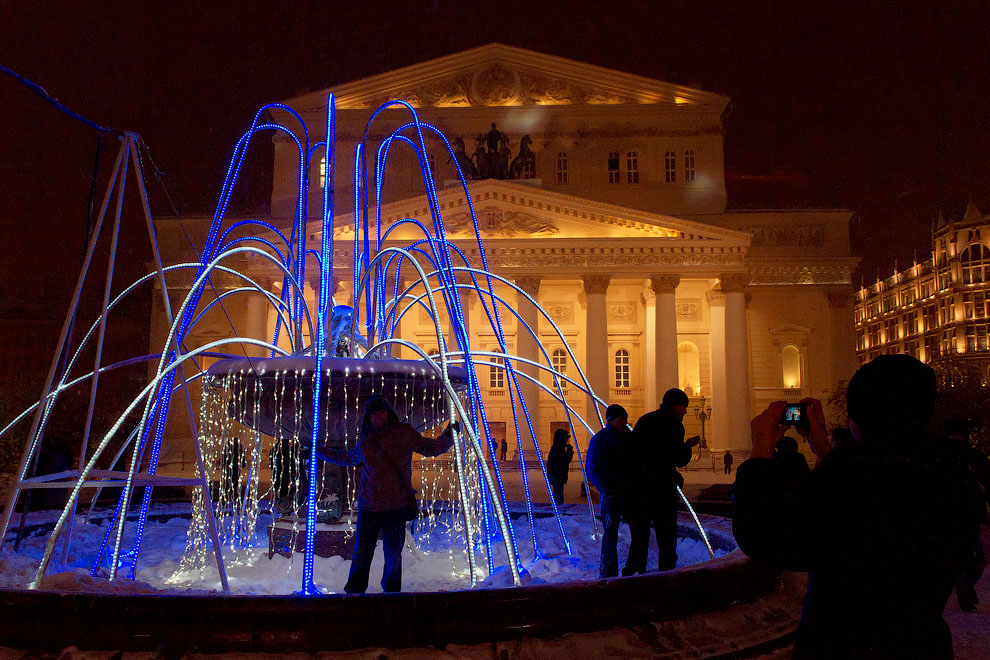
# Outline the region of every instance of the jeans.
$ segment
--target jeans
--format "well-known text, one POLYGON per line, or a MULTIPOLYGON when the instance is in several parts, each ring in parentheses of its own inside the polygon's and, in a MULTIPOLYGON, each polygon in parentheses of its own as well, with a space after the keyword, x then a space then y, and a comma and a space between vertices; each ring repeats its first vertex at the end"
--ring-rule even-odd
POLYGON ((381 585, 385 592, 401 592, 402 551, 405 539, 406 523, 402 510, 374 511, 359 509, 357 519, 354 553, 347 582, 344 588, 345 593, 364 593, 368 586, 370 567, 379 535, 383 537, 383 549, 385 561, 381 585))
POLYGON ((648 553, 651 529, 655 532, 659 551, 658 570, 662 571, 675 569, 677 559, 676 548, 676 529, 678 516, 676 506, 672 501, 669 506, 659 507, 630 523, 630 533, 631 537, 629 553, 626 564, 623 570, 623 575, 630 575, 645 572, 648 553))
POLYGON ((600 505, 601 517, 604 528, 602 540, 599 574, 600 578, 614 577, 618 575, 618 563, 617 548, 618 532, 621 521, 621 512, 618 500, 602 494, 600 498, 600 505))
POLYGON ((563 503, 564 489, 564 483, 555 481, 551 481, 551 485, 553 498, 555 503, 559 505, 563 503))

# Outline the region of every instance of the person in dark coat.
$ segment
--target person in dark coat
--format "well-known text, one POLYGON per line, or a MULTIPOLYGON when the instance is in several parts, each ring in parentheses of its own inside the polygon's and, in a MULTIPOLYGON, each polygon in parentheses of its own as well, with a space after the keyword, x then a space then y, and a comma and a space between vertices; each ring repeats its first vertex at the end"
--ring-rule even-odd
POLYGON ((613 404, 606 408, 606 426, 592 437, 589 445, 585 467, 588 481, 598 490, 600 497, 600 514, 604 529, 602 540, 599 574, 601 578, 616 577, 618 573, 617 540, 624 506, 628 499, 628 455, 632 437, 629 429, 627 412, 621 405, 613 404))
POLYGON ((681 389, 673 388, 665 392, 659 409, 642 416, 637 422, 633 432, 635 457, 630 477, 636 496, 629 518, 631 539, 629 555, 623 575, 645 572, 651 528, 655 531, 659 552, 658 571, 671 570, 676 566, 676 534, 678 495, 676 488, 684 483, 677 469, 686 465, 691 459, 692 449, 701 440, 696 436, 685 441, 682 421, 689 403, 687 395, 681 389))
POLYGON ((724 469, 724 474, 730 474, 733 461, 733 457, 730 451, 726 451, 723 457, 724 469))
POLYGON ((405 508, 415 496, 411 483, 411 460, 413 452, 432 457, 445 453, 453 445, 452 424, 436 439, 424 437, 407 424, 401 422, 385 398, 375 394, 366 403, 358 442, 351 448, 317 448, 317 455, 324 461, 345 466, 362 466, 357 499, 358 511, 354 553, 347 582, 344 588, 345 593, 364 593, 367 589, 371 562, 379 534, 382 535, 385 561, 381 586, 385 592, 401 591, 401 552, 405 539, 405 508))
POLYGON ((569 466, 574 454, 574 448, 566 441, 571 437, 566 429, 557 429, 554 433, 551 448, 548 454, 546 464, 547 476, 552 488, 553 497, 556 504, 562 504, 564 487, 568 479, 569 466))
POLYGON ((950 455, 946 439, 933 439, 923 431, 932 414, 936 388, 935 374, 930 367, 907 355, 884 355, 861 367, 849 383, 846 396, 854 443, 831 449, 820 401, 806 398, 809 422, 797 427, 819 459, 815 469, 805 473, 792 463, 771 459, 771 452, 787 427, 779 425, 786 402, 775 402, 752 422, 753 457, 739 466, 734 487, 734 534, 740 549, 750 557, 784 570, 809 572, 809 581, 792 656, 800 660, 830 658, 939 660, 953 658, 951 634, 941 615, 976 538, 979 494, 962 465, 950 455))

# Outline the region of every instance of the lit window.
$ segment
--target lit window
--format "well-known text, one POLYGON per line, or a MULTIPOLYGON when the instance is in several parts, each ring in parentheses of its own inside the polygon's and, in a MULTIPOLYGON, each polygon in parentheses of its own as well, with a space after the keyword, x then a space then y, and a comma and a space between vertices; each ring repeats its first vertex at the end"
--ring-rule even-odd
POLYGON ((619 162, 619 152, 609 152, 607 164, 608 166, 608 182, 612 184, 620 182, 619 162))
POLYGON ((685 182, 696 182, 695 167, 695 158, 693 150, 686 150, 684 158, 684 166, 685 182))
POLYGON ((965 316, 966 319, 981 319, 990 317, 990 295, 984 291, 979 291, 971 293, 966 293, 963 298, 964 302, 965 316))
POLYGON ((967 352, 982 351, 986 351, 990 350, 990 344, 988 344, 988 328, 990 328, 987 324, 976 324, 974 325, 968 325, 966 329, 966 347, 967 352))
MULTIPOLYGON (((561 348, 556 348, 551 355, 552 368, 562 376, 566 376, 567 368, 567 354, 565 350, 561 348)), ((567 380, 561 379, 560 382, 562 388, 567 388, 567 380)))
POLYGON ((504 370, 501 366, 495 366, 503 364, 503 359, 496 357, 491 360, 495 363, 489 369, 489 389, 504 389, 505 385, 504 370))
POLYGON ((990 281, 990 249, 981 244, 971 244, 963 253, 961 258, 962 270, 962 278, 963 284, 968 284, 981 283, 990 281))
POLYGON ((619 349, 615 354, 614 358, 615 370, 615 389, 628 389, 630 386, 630 379, 629 354, 627 350, 623 349, 619 349))
POLYGON ((665 179, 666 183, 676 183, 676 154, 672 151, 666 151, 664 160, 665 174, 665 179))
POLYGON ((637 152, 631 151, 626 153, 627 171, 627 183, 639 183, 638 160, 637 152))
POLYGON ((781 354, 782 380, 784 388, 801 388, 801 355, 799 349, 791 344, 783 347, 781 354))
POLYGON ((568 183, 567 155, 566 152, 557 152, 557 159, 556 180, 557 184, 564 184, 568 183))
POLYGON ((677 346, 678 354, 678 374, 679 388, 690 396, 696 396, 700 394, 700 355, 698 347, 693 342, 682 342, 677 346))
POLYGON ((319 184, 320 188, 324 188, 326 184, 326 156, 321 157, 319 165, 319 184))

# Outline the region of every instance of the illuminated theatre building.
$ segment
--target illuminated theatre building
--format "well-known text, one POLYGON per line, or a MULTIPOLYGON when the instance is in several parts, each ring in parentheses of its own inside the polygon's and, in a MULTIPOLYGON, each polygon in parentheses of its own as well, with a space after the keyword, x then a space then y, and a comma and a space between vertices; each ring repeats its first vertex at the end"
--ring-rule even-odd
POLYGON ((974 204, 970 203, 959 221, 946 222, 940 214, 932 235, 932 257, 857 292, 855 307, 857 356, 861 364, 882 354, 905 353, 927 362, 942 356, 957 356, 990 363, 990 228, 990 223, 974 204))
MULTIPOLYGON (((679 385, 692 399, 685 423, 688 434, 701 433, 697 413, 711 405, 705 436, 717 459, 729 448, 738 460, 750 452, 749 420, 772 400, 828 396, 856 367, 851 273, 858 260, 850 256, 848 230, 851 212, 843 210, 728 211, 723 159, 723 119, 729 97, 503 45, 493 44, 285 100, 306 120, 311 142, 324 140, 326 96, 335 93, 338 153, 335 184, 339 233, 335 239, 337 302, 352 302, 353 154, 371 112, 386 99, 403 99, 448 137, 465 169, 490 271, 514 282, 536 299, 561 328, 597 394, 628 409, 631 422, 657 406, 664 390, 679 385)), ((443 143, 427 136, 427 148, 446 232, 475 266, 481 267, 465 196, 443 143)), ((429 208, 415 155, 405 146, 393 147, 384 185, 383 222, 411 218, 430 223, 429 208)), ((293 141, 276 136, 270 222, 289 232, 296 206, 297 151, 293 141)), ((503 371, 480 366, 479 376, 493 434, 515 445, 515 434, 503 371)), ((525 383, 523 389, 544 453, 564 419, 548 395, 525 383)), ((271 337, 276 320, 258 295, 244 306, 226 310, 242 335, 271 337)), ((555 368, 577 377, 555 332, 529 305, 517 306, 539 333, 555 368)), ((435 332, 426 312, 407 314, 397 334, 428 350, 436 348, 435 332)), ((471 344, 478 350, 499 350, 478 302, 473 300, 467 313, 471 344)), ((511 313, 502 313, 509 353, 540 360, 532 337, 517 338, 511 313)), ((374 145, 409 119, 408 109, 385 110, 374 145)), ((282 276, 246 261, 243 268, 278 293, 282 276)), ((161 242, 174 248, 189 244, 179 228, 161 220, 161 242)), ((317 160, 310 171, 311 199, 321 199, 326 167, 317 160)), ((211 329, 197 331, 205 340, 233 334, 222 315, 211 329)), ((319 207, 310 206, 310 245, 320 244, 319 207)), ((190 452, 174 453, 165 460, 191 468, 190 452)), ((208 217, 185 221, 185 230, 206 231, 208 217)), ((418 239, 410 228, 398 243, 418 239)), ((177 262, 190 254, 175 252, 167 257, 177 262)), ((582 433, 577 439, 584 449, 589 437, 582 433)))

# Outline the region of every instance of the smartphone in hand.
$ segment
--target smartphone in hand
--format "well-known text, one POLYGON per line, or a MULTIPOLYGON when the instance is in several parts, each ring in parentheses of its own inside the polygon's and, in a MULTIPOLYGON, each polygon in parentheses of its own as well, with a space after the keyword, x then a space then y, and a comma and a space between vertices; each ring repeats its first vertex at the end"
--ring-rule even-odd
POLYGON ((696 435, 686 439, 685 441, 688 446, 693 447, 700 443, 700 436, 696 435))

